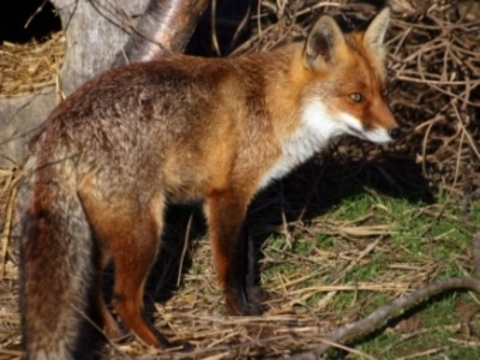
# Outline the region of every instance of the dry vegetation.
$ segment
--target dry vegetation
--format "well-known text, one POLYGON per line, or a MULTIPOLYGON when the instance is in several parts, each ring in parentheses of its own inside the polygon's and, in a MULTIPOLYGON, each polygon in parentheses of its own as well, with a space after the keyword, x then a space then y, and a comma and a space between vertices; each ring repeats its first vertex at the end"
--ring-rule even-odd
MULTIPOLYGON (((390 50, 389 63, 392 77, 391 104, 407 135, 392 147, 381 148, 351 140, 344 141, 328 155, 302 168, 291 177, 261 195, 253 205, 249 220, 253 237, 261 250, 262 282, 271 294, 264 316, 257 318, 234 318, 225 316, 223 300, 212 269, 210 251, 201 222, 191 209, 175 209, 171 211, 164 258, 152 279, 150 296, 163 295, 168 301, 155 303, 156 326, 170 338, 187 340, 195 346, 193 353, 167 352, 156 353, 128 337, 105 350, 105 358, 123 358, 130 355, 152 358, 233 358, 282 356, 319 345, 328 331, 366 316, 381 305, 440 278, 472 274, 474 249, 464 241, 480 231, 477 197, 480 191, 480 44, 480 6, 474 1, 418 1, 394 0, 392 4, 395 14, 389 37, 390 50), (154 290, 167 285, 172 289, 171 297, 154 290), (196 239, 186 245, 184 239, 196 239)), ((404 321, 388 323, 392 327, 383 327, 387 334, 397 334, 395 340, 369 352, 347 348, 346 352, 361 358, 387 358, 394 347, 396 358, 436 358, 453 347, 475 348, 479 340, 478 296, 470 293, 454 304, 456 320, 447 325, 433 325, 429 317, 443 314, 435 303, 429 303, 404 321), (447 333, 445 343, 415 341, 423 335, 441 330, 447 333)), ((302 37, 320 12, 329 12, 348 19, 373 14, 374 8, 360 4, 339 5, 336 1, 283 1, 263 0, 251 13, 251 23, 255 28, 250 40, 235 49, 236 54, 267 49, 288 39, 302 37)), ((14 187, 20 172, 5 169, 0 174, 0 211, 3 224, 0 293, 0 359, 19 358, 19 320, 16 303, 18 254, 12 244, 7 245, 14 187)), ((2 96, 23 93, 54 82, 64 38, 58 35, 48 43, 17 47, 10 45, 0 48, 0 53, 20 57, 6 63, 0 55, 2 96)))
POLYGON ((0 48, 0 97, 17 96, 22 96, 43 88, 47 86, 55 85, 57 77, 56 75, 60 69, 65 53, 65 37, 63 32, 53 33, 52 38, 47 41, 42 43, 32 42, 25 45, 20 45, 4 42, 0 48))

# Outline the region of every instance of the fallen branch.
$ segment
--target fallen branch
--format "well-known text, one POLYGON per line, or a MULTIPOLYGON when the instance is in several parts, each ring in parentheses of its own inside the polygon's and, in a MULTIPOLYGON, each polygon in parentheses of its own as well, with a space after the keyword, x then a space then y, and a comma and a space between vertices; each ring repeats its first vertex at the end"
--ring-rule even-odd
MULTIPOLYGON (((318 359, 327 351, 331 348, 337 345, 344 344, 356 337, 370 333, 382 326, 390 319, 398 316, 407 309, 445 291, 456 289, 467 289, 480 293, 480 280, 473 277, 459 277, 438 281, 430 284, 409 294, 403 296, 381 307, 372 313, 367 317, 356 322, 347 324, 328 333, 323 338, 323 343, 311 350, 295 354, 292 358, 297 360, 314 359, 318 359)), ((473 249, 474 262, 477 276, 480 276, 480 234, 477 234, 474 240, 473 249)))

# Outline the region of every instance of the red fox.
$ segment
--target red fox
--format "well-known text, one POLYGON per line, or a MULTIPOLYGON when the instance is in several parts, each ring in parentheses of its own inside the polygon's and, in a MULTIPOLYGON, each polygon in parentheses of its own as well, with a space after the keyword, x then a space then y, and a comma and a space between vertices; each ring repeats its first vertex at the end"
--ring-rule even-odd
POLYGON ((57 107, 37 132, 30 143, 31 157, 26 166, 31 191, 21 241, 20 295, 24 345, 27 359, 78 359, 82 353, 82 327, 87 314, 96 314, 95 323, 110 336, 118 334, 119 329, 102 296, 101 272, 112 259, 115 277, 112 300, 114 309, 124 325, 147 345, 164 348, 170 344, 142 315, 144 284, 158 253, 166 203, 197 201, 203 204, 218 278, 223 289, 229 312, 234 315, 262 314, 261 291, 248 282, 248 241, 242 226, 250 201, 257 192, 305 161, 340 136, 348 134, 380 144, 399 138, 401 132, 387 104, 386 50, 384 40, 390 17, 388 8, 378 13, 366 26, 350 33, 343 33, 332 17, 324 15, 314 25, 305 42, 289 44, 272 51, 222 59, 209 59, 180 55, 174 55, 150 62, 133 64, 108 71, 90 80, 57 107))

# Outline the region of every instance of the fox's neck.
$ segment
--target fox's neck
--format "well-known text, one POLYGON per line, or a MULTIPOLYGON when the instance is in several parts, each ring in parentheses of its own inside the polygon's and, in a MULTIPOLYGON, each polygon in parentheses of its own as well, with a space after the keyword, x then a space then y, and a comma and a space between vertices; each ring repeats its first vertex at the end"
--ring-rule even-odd
POLYGON ((291 47, 275 52, 276 56, 265 68, 264 73, 268 74, 271 70, 266 83, 266 102, 273 126, 275 139, 279 147, 279 156, 272 162, 272 166, 267 170, 260 182, 260 188, 266 187, 272 180, 281 178, 299 165, 305 162, 316 153, 326 148, 335 139, 344 133, 327 113, 325 100, 321 96, 304 98, 302 92, 306 82, 305 78, 308 74, 303 66, 302 57, 302 47, 293 43, 291 47))

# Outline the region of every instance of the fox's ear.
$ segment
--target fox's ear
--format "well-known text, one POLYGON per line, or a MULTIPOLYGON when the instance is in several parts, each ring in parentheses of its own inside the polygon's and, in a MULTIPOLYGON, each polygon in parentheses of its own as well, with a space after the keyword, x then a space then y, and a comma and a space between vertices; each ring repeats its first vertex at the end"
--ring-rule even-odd
POLYGON ((390 19, 390 8, 386 7, 373 18, 367 28, 365 32, 364 39, 364 45, 371 50, 375 57, 383 61, 385 60, 387 51, 384 42, 385 35, 389 25, 390 19))
POLYGON ((304 53, 304 61, 306 66, 312 70, 316 70, 329 65, 340 47, 345 45, 344 35, 338 25, 333 18, 327 15, 322 15, 315 24, 309 34, 306 43, 304 53))

